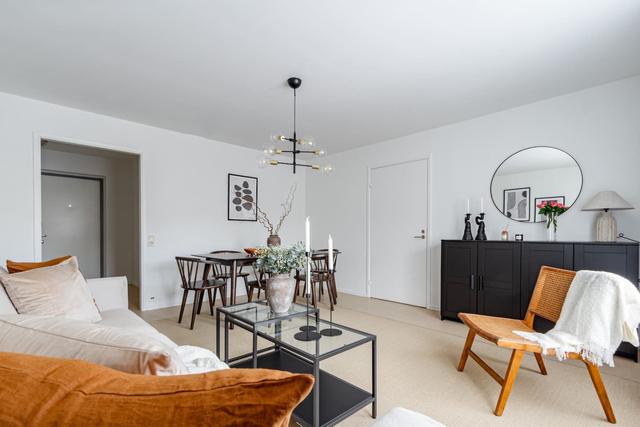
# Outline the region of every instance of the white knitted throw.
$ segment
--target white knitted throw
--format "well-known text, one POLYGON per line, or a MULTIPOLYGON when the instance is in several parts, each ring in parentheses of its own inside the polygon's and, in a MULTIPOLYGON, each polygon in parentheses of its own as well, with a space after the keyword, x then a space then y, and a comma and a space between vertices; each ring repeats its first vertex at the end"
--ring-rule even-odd
POLYGON ((538 343, 543 348, 543 354, 547 354, 549 349, 554 349, 558 360, 564 360, 567 353, 574 352, 598 366, 607 365, 614 367, 613 355, 623 340, 638 347, 638 338, 637 329, 640 322, 640 293, 634 285, 623 277, 611 273, 582 270, 577 273, 567 294, 559 319, 554 328, 546 333, 532 333, 520 331, 512 331, 516 334, 528 340, 538 343))

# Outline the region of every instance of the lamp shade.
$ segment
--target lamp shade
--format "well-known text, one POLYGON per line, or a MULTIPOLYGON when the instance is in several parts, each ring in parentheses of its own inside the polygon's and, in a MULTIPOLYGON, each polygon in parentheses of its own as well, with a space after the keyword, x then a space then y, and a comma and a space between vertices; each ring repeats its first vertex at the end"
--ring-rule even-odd
POLYGON ((634 209, 634 207, 622 198, 619 194, 614 191, 601 191, 594 196, 591 200, 582 207, 582 211, 612 210, 625 210, 634 209))

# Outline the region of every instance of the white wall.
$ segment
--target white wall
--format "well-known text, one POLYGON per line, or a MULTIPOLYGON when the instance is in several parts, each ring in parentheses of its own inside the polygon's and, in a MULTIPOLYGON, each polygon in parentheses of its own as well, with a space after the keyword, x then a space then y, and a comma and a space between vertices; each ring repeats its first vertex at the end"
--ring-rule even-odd
POLYGON ((40 153, 34 153, 34 133, 61 141, 74 139, 127 148, 141 153, 141 163, 143 235, 156 234, 156 247, 143 246, 141 280, 143 310, 178 304, 178 278, 174 256, 217 249, 237 249, 266 243, 266 233, 260 224, 251 222, 230 222, 226 220, 227 173, 231 172, 259 177, 259 199, 265 210, 277 214, 291 184, 297 181, 298 189, 294 209, 281 231, 284 244, 303 239, 305 208, 305 173, 292 175, 290 169, 282 167, 259 170, 256 165, 257 151, 210 140, 7 94, 0 93, 0 181, 3 185, 3 196, 0 203, 0 259, 32 260, 37 252, 34 244, 37 231, 34 193, 39 177, 40 153))
POLYGON ((137 194, 137 188, 139 187, 137 157, 131 155, 127 156, 98 156, 49 150, 46 145, 42 150, 41 167, 45 170, 90 175, 104 176, 104 240, 105 276, 127 276, 129 283, 139 285, 139 212, 137 194))
MULTIPOLYGON (((432 168, 429 243, 431 251, 430 274, 430 307, 437 308, 440 304, 440 239, 461 238, 467 197, 472 199, 472 212, 479 212, 479 198, 484 196, 488 239, 496 239, 507 220, 490 202, 490 181, 496 167, 507 157, 518 150, 531 146, 544 145, 558 147, 573 155, 582 168, 584 175, 583 191, 574 208, 559 219, 559 240, 590 240, 594 238, 594 224, 597 213, 580 211, 580 207, 599 190, 615 190, 632 204, 640 208, 640 75, 586 90, 459 123, 340 153, 330 156, 336 172, 328 177, 309 175, 307 182, 307 209, 314 222, 315 236, 333 235, 336 247, 343 251, 337 278, 339 289, 361 295, 366 294, 366 216, 367 168, 372 165, 430 156, 432 168)), ((640 210, 615 212, 620 231, 640 239, 640 210)), ((544 224, 510 222, 511 235, 522 232, 527 240, 545 240, 544 224)), ((399 211, 398 220, 403 218, 399 211)))

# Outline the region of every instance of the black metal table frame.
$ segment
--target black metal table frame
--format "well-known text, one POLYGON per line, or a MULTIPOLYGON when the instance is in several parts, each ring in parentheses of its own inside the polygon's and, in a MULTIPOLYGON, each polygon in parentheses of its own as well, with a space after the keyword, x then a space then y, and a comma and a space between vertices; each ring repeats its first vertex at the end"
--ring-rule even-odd
MULTIPOLYGON (((322 355, 313 355, 281 341, 275 342, 274 338, 266 334, 258 332, 256 326, 267 323, 273 323, 277 325, 283 321, 300 316, 300 313, 279 318, 257 322, 252 325, 247 323, 237 316, 226 311, 231 307, 227 306, 216 309, 216 353, 220 357, 220 339, 221 313, 225 314, 224 337, 224 363, 231 363, 252 357, 252 367, 257 369, 257 362, 258 354, 280 350, 280 346, 293 356, 313 366, 313 375, 315 379, 313 390, 313 427, 320 427, 320 386, 319 382, 320 374, 320 362, 359 346, 371 342, 372 346, 372 387, 371 398, 343 413, 339 418, 332 420, 330 424, 335 424, 347 418, 368 405, 372 403, 372 418, 377 418, 377 339, 375 335, 334 323, 332 325, 366 336, 359 340, 328 352, 322 355), (229 324, 235 325, 253 334, 253 347, 252 352, 229 358, 229 324), (258 350, 257 345, 258 336, 273 343, 275 345, 258 350)), ((309 312, 314 314, 316 325, 319 325, 318 309, 313 313, 309 312)), ((318 343, 315 350, 318 351, 318 343)))

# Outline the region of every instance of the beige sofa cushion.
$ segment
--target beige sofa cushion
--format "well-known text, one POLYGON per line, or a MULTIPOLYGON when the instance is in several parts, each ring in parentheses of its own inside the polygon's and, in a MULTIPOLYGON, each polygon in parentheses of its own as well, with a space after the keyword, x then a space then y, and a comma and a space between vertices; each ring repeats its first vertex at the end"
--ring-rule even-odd
POLYGON ((87 322, 73 320, 62 317, 21 315, 0 316, 0 352, 12 352, 72 359, 79 359, 98 364, 129 373, 159 375, 171 375, 188 373, 176 352, 164 343, 147 335, 115 327, 106 327, 87 322))
POLYGON ((76 257, 71 258, 57 265, 7 275, 0 277, 6 292, 18 313, 49 316, 62 316, 72 319, 93 322, 99 322, 101 318, 92 298, 86 282, 79 270, 76 257))
POLYGON ((18 314, 14 307, 7 295, 2 285, 2 277, 7 276, 9 273, 5 269, 0 266, 0 315, 13 314, 18 314))

